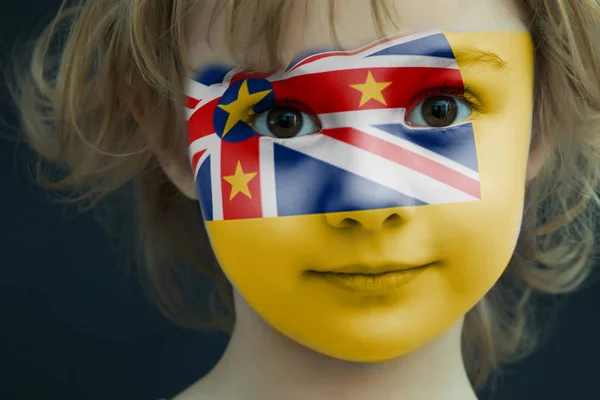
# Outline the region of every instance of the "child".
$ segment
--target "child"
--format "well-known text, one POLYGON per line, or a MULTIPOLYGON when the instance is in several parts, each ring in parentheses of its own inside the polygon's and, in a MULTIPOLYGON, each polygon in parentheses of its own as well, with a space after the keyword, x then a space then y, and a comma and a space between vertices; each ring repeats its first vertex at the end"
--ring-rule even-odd
POLYGON ((235 321, 229 346, 214 370, 176 399, 471 399, 502 364, 525 356, 536 342, 532 303, 537 294, 573 292, 589 275, 596 225, 600 127, 600 4, 595 0, 556 0, 366 1, 202 0, 143 1, 95 0, 61 10, 56 20, 40 38, 29 73, 21 79, 19 95, 24 130, 33 148, 46 159, 66 167, 70 174, 52 186, 77 191, 79 198, 95 202, 129 183, 134 184, 138 233, 143 245, 144 279, 153 300, 168 317, 187 327, 203 326, 184 278, 182 264, 194 267, 218 285, 222 300, 234 310, 235 321), (51 41, 65 21, 71 28, 56 63, 51 41))

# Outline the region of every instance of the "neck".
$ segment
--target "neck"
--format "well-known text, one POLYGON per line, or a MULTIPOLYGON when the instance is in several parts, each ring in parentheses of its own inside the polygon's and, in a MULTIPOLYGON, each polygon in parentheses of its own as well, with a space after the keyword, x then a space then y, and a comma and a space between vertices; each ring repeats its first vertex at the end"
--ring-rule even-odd
POLYGON ((468 400, 476 398, 465 371, 461 351, 461 339, 462 321, 436 341, 413 353, 399 359, 381 363, 352 363, 331 358, 315 352, 287 338, 272 328, 250 309, 243 299, 237 297, 236 301, 237 321, 229 345, 222 358, 207 379, 227 386, 225 398, 256 399, 337 399, 342 400, 367 399, 378 400, 405 399, 418 400, 423 399, 468 400))

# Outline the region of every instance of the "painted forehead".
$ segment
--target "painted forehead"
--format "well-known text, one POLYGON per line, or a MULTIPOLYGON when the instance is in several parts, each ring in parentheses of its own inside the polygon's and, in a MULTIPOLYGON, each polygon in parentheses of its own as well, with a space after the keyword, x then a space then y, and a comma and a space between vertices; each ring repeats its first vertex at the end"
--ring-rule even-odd
MULTIPOLYGON (((499 70, 507 67, 507 62, 498 55, 488 50, 473 47, 463 48, 452 48, 444 34, 436 31, 428 31, 423 33, 413 34, 403 33, 388 37, 351 51, 339 51, 319 48, 299 53, 286 67, 276 72, 289 74, 295 70, 305 71, 310 66, 324 69, 340 69, 340 61, 350 68, 357 68, 382 67, 381 63, 374 57, 387 55, 386 66, 403 66, 412 61, 418 61, 417 57, 423 57, 422 67, 455 67, 459 64, 465 67, 476 64, 480 66, 492 68, 499 70), (410 57, 416 58, 411 61, 410 57), (434 58, 438 61, 432 62, 434 58)), ((198 68, 194 76, 195 81, 206 86, 228 82, 234 79, 271 76, 274 72, 236 66, 230 63, 209 63, 198 68)))

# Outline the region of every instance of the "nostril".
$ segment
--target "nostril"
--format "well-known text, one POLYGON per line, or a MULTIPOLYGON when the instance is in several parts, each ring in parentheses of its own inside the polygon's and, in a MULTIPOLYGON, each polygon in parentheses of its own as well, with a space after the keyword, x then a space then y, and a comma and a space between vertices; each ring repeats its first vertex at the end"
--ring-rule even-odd
POLYGON ((361 225, 360 222, 355 219, 349 218, 345 218, 341 220, 339 224, 339 228, 350 229, 350 228, 354 228, 360 225, 361 225))
POLYGON ((395 213, 390 215, 385 219, 384 224, 385 225, 396 225, 400 223, 401 221, 401 216, 395 213))
POLYGON ((382 209, 378 210, 370 210, 352 211, 340 213, 329 213, 325 215, 325 219, 330 226, 336 229, 347 231, 353 231, 362 230, 375 231, 386 228, 396 228, 405 224, 409 221, 411 216, 409 212, 405 214, 401 210, 397 210, 382 209))

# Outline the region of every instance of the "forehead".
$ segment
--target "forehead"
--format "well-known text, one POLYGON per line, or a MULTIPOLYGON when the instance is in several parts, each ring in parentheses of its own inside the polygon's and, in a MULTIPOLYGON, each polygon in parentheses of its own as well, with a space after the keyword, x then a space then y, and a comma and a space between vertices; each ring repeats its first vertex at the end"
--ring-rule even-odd
MULTIPOLYGON (((323 0, 295 0, 285 14, 283 20, 268 22, 270 27, 280 23, 282 28, 279 32, 275 28, 270 36, 279 35, 278 53, 281 60, 285 63, 304 53, 318 49, 332 49, 339 46, 345 49, 355 49, 378 38, 378 27, 373 20, 373 0, 344 0, 342 8, 338 1, 331 20, 330 2, 323 0), (338 40, 337 45, 332 34, 332 22, 338 40)), ((186 19, 187 50, 192 69, 215 63, 238 64, 245 59, 251 66, 260 68, 267 55, 270 44, 268 39, 255 40, 250 43, 244 43, 244 38, 249 38, 264 23, 269 10, 277 7, 283 0, 242 0, 240 9, 233 28, 239 41, 236 53, 232 54, 226 40, 227 13, 223 11, 220 0, 204 0, 193 7, 186 19)), ((527 30, 516 0, 374 0, 376 5, 385 6, 381 15, 387 15, 383 29, 385 34, 393 34, 402 31, 442 30, 455 31, 490 31, 527 30)))

